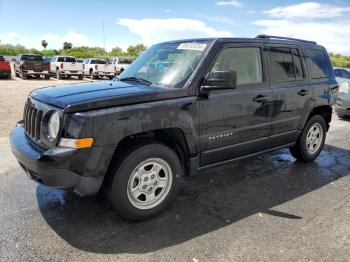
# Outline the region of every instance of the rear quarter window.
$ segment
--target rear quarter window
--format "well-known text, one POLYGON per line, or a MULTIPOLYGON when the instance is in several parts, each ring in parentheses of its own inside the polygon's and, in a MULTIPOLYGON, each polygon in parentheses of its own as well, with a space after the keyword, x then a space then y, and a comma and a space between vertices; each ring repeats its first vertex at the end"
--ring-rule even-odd
POLYGON ((328 78, 329 74, 330 74, 329 69, 329 63, 327 58, 323 52, 319 50, 309 49, 306 50, 306 51, 308 63, 310 70, 311 78, 314 79, 328 78))

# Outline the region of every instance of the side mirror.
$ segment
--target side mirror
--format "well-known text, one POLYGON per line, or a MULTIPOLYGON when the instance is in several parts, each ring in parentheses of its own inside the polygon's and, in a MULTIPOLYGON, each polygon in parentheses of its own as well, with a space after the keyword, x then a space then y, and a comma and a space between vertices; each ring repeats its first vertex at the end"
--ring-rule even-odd
POLYGON ((218 90, 235 89, 237 86, 237 72, 235 71, 213 71, 206 80, 204 85, 202 86, 201 87, 201 92, 207 95, 210 91, 214 90, 218 90))

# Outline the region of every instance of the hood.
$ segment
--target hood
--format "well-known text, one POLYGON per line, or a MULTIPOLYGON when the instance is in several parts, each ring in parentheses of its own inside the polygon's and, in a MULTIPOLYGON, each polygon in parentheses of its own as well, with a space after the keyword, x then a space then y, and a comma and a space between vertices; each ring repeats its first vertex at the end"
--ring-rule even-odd
POLYGON ((95 82, 60 86, 56 86, 38 89, 33 91, 30 96, 37 100, 65 110, 67 112, 76 112, 121 105, 146 102, 185 96, 184 89, 154 87, 139 85, 135 85, 124 82, 116 81, 103 81, 99 82, 95 82))

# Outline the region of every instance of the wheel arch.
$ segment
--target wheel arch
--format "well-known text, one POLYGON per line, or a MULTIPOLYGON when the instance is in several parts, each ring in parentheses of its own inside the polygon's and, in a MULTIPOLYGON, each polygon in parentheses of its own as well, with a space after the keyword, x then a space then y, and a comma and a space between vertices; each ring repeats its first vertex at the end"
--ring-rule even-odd
POLYGON ((319 106, 312 109, 308 117, 306 122, 312 117, 316 115, 320 115, 324 117, 326 123, 327 131, 328 131, 332 117, 333 108, 329 105, 322 105, 324 106, 319 106))
POLYGON ((128 153, 133 150, 142 145, 152 143, 161 143, 167 146, 172 149, 176 153, 179 158, 183 168, 186 176, 190 174, 190 154, 186 138, 184 133, 182 129, 178 128, 167 128, 163 129, 158 129, 154 130, 130 135, 120 140, 115 149, 112 156, 108 166, 107 171, 103 183, 103 187, 107 188, 114 174, 115 168, 125 158, 128 153))

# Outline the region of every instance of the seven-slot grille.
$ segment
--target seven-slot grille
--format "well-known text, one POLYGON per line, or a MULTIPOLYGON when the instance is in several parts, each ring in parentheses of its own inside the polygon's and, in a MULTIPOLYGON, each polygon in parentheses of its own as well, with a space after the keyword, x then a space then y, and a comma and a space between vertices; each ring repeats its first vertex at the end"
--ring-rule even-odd
POLYGON ((24 127, 26 131, 27 135, 36 140, 40 140, 40 128, 42 116, 43 112, 37 109, 34 104, 32 104, 30 100, 28 100, 25 106, 24 111, 24 118, 23 116, 24 123, 24 127))

